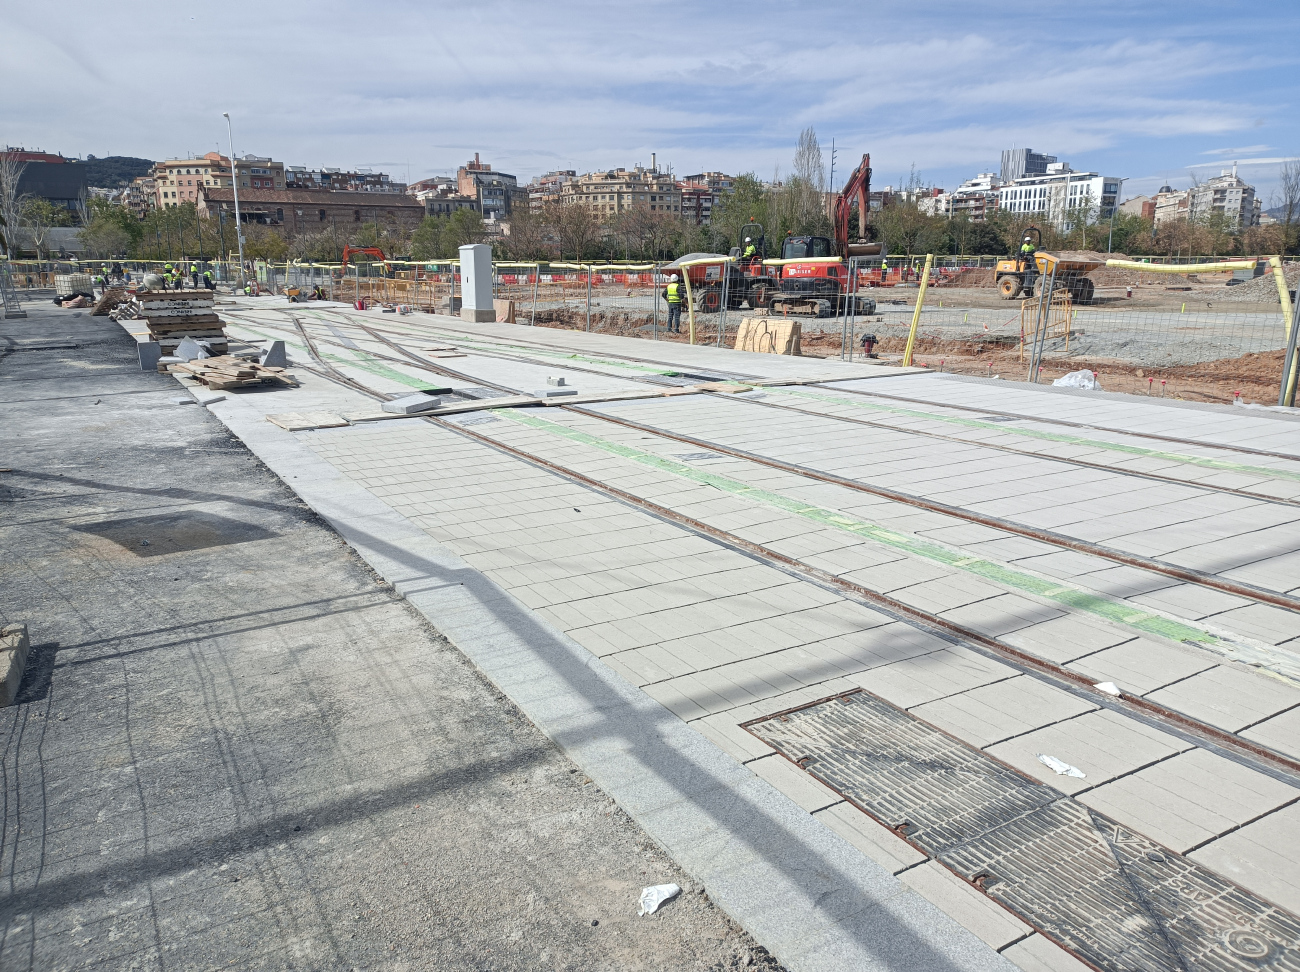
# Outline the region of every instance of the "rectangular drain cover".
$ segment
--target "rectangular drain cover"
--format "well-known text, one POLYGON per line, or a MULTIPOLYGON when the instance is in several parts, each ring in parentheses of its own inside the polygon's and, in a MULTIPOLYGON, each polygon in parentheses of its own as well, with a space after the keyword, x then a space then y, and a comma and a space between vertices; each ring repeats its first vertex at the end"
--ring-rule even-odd
POLYGON ((1300 919, 1100 814, 1051 787, 1030 778, 863 690, 744 724, 749 731, 911 843, 1060 944, 1107 972, 1272 970, 1300 972, 1300 919))

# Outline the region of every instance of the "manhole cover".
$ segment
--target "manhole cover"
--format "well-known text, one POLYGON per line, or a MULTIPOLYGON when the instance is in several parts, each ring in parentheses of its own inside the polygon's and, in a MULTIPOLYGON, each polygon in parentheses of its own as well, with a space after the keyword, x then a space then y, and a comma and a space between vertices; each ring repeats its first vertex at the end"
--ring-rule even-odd
POLYGON ((1101 969, 1119 972, 1158 970, 1300 970, 1300 920, 1201 866, 1158 845, 1050 787, 1029 778, 863 690, 746 724, 750 731, 918 848, 1048 935, 1101 969))
POLYGON ((192 551, 271 538, 277 534, 255 525, 202 511, 187 510, 148 516, 75 525, 73 529, 105 538, 141 557, 152 557, 183 551, 192 551))

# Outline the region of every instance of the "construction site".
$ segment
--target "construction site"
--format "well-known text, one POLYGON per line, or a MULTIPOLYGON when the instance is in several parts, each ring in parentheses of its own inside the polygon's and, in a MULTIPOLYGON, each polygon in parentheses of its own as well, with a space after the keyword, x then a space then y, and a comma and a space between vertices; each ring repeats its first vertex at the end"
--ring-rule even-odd
POLYGON ((5 769, 3 968, 904 969, 908 970, 1300 970, 1300 412, 1274 403, 1294 392, 1294 265, 1253 261, 1182 270, 1132 268, 1122 256, 1038 252, 1038 263, 946 268, 871 252, 818 257, 690 253, 663 266, 503 265, 474 245, 448 265, 259 268, 249 284, 163 290, 141 264, 101 289, 8 287, 0 333, 5 769), (681 333, 667 331, 666 288, 682 280, 681 333), (804 291, 781 282, 791 266, 816 270, 804 291))

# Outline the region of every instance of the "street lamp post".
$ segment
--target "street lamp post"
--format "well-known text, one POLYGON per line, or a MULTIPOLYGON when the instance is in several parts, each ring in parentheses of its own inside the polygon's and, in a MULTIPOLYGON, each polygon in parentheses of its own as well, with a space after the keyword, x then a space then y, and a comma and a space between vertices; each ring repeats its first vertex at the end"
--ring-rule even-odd
POLYGON ((237 169, 233 147, 233 137, 229 112, 223 112, 223 117, 227 120, 230 151, 231 175, 236 221, 236 230, 239 254, 240 275, 241 291, 246 285, 244 251, 244 241, 239 206, 237 169))

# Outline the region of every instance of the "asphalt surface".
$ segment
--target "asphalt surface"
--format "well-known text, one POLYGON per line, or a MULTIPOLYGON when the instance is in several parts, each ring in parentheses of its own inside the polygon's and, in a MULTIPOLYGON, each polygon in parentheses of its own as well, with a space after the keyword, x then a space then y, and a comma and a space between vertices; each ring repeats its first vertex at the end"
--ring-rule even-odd
POLYGON ((113 322, 32 302, 27 320, 0 320, 0 603, 0 622, 28 624, 33 649, 18 701, 0 713, 3 819, 0 823, 0 967, 4 969, 720 969, 777 967, 646 835, 204 408, 174 402, 187 394, 169 377, 139 372, 131 339, 113 322), (640 888, 669 881, 686 891, 654 916, 637 918, 640 888))

